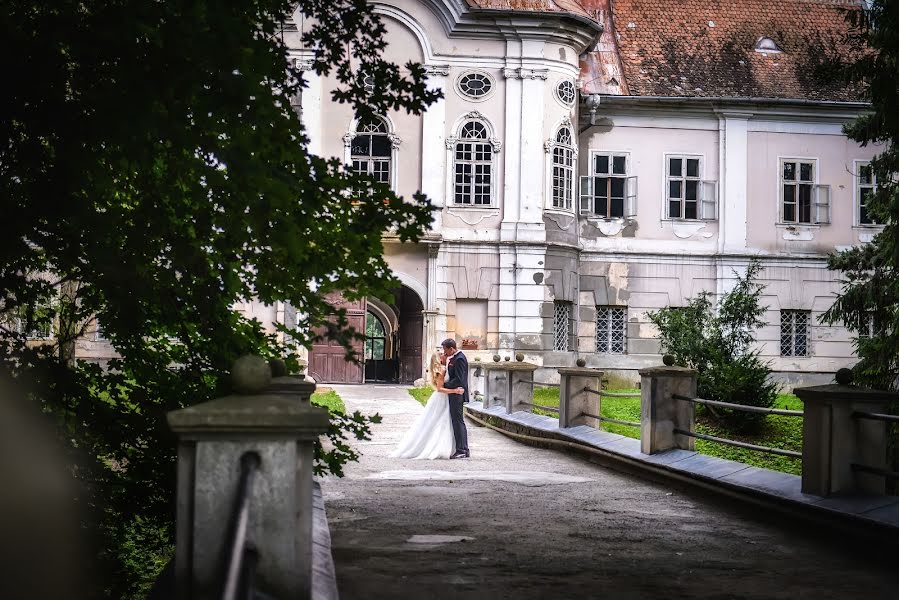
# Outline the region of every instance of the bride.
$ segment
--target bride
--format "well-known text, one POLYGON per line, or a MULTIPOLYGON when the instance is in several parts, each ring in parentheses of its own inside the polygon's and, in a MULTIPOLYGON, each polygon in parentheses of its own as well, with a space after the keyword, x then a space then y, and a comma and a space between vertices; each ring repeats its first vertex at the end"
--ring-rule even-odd
POLYGON ((389 456, 396 458, 429 459, 449 458, 455 450, 455 444, 449 412, 448 393, 464 393, 464 388, 447 389, 443 387, 445 372, 445 356, 441 353, 433 354, 430 363, 431 380, 436 388, 428 400, 424 410, 404 436, 398 446, 389 456))

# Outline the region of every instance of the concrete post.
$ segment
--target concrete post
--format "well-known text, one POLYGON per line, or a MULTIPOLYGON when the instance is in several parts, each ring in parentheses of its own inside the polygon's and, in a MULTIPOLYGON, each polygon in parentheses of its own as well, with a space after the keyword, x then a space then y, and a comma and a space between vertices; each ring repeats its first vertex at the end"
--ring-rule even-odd
POLYGON ((802 492, 823 496, 839 493, 864 493, 885 494, 885 480, 883 476, 867 473, 853 472, 852 463, 887 469, 887 422, 851 417, 855 411, 885 413, 888 405, 899 397, 897 393, 858 388, 846 385, 826 385, 797 388, 793 392, 804 402, 802 469, 802 492))
POLYGON ((677 401, 672 396, 676 394, 695 398, 697 382, 697 371, 690 369, 671 366, 659 366, 640 370, 641 382, 641 452, 645 454, 653 454, 674 448, 694 450, 694 438, 674 433, 675 429, 694 432, 694 404, 684 401, 677 401))
POLYGON ((565 367, 557 369, 560 375, 560 406, 559 427, 564 428, 585 425, 599 429, 601 423, 595 418, 585 416, 585 413, 600 416, 601 404, 601 396, 584 390, 588 387, 600 392, 603 372, 595 369, 576 367, 565 367))
POLYGON ((256 452, 262 460, 250 497, 248 539, 254 544, 259 556, 256 579, 259 587, 277 598, 309 598, 311 587, 312 541, 312 479, 313 443, 328 427, 328 410, 310 405, 309 397, 316 386, 294 377, 280 377, 260 394, 229 396, 167 414, 169 425, 179 438, 176 537, 176 580, 178 600, 197 600, 219 596, 224 580, 225 552, 239 478, 241 457, 247 452, 256 452))
POLYGON ((483 367, 486 372, 487 390, 483 407, 488 408, 498 405, 505 405, 507 414, 520 410, 531 410, 521 403, 533 404, 533 375, 538 367, 537 365, 523 362, 505 362, 484 363, 483 367))

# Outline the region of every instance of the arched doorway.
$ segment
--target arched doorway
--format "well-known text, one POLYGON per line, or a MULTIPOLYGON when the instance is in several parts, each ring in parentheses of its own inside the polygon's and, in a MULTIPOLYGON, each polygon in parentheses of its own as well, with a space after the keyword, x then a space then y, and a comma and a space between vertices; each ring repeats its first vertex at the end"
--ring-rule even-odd
POLYGON ((368 298, 366 322, 365 363, 365 382, 385 382, 410 384, 422 377, 423 329, 423 304, 417 293, 405 286, 393 290, 393 302, 389 304, 375 298, 368 298))
POLYGON ((346 362, 344 349, 335 342, 328 340, 323 340, 313 345, 309 354, 309 373, 318 383, 350 383, 377 382, 410 384, 423 376, 423 311, 424 307, 421 299, 415 291, 404 285, 392 291, 393 298, 391 304, 373 297, 352 303, 345 301, 338 293, 328 300, 336 307, 344 307, 351 325, 358 331, 364 331, 366 336, 365 343, 354 346, 363 363, 346 362))

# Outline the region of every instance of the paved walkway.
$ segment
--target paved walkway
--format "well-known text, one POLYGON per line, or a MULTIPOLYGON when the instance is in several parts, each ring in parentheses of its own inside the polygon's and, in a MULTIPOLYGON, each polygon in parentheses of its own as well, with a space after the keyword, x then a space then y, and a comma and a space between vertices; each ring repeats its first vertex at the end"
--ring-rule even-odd
POLYGON ((469 425, 471 460, 437 461, 396 460, 386 457, 421 408, 401 386, 335 386, 349 409, 381 414, 385 421, 375 427, 374 440, 358 443, 364 458, 347 468, 345 479, 327 479, 322 485, 330 526, 339 587, 342 600, 369 598, 414 599, 443 598, 605 598, 756 598, 763 599, 896 598, 899 582, 896 563, 873 548, 859 548, 725 504, 697 493, 688 493, 610 470, 564 453, 525 446, 488 429, 469 425))

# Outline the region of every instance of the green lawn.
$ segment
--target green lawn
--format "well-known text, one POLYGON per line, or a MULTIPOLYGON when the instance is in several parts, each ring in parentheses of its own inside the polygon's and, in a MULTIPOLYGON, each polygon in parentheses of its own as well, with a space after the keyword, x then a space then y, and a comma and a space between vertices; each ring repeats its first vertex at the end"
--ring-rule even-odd
POLYGON ((408 391, 411 396, 421 404, 424 406, 434 390, 431 386, 425 385, 427 386, 412 388, 408 390, 408 391))
POLYGON ((311 403, 315 405, 327 408, 330 412, 334 413, 345 414, 346 410, 344 403, 338 394, 334 390, 326 389, 323 391, 318 391, 312 394, 311 399, 311 403))
MULTIPOLYGON (((795 417, 768 415, 761 433, 755 436, 736 435, 721 429, 708 419, 701 416, 697 419, 696 432, 708 435, 788 450, 802 451, 802 418, 795 417)), ((744 463, 750 465, 795 474, 801 474, 801 459, 775 455, 702 440, 696 440, 696 450, 701 453, 744 463)), ((640 422, 640 398, 603 398, 601 414, 606 417, 636 422, 640 422)), ((534 400, 536 404, 559 407, 559 391, 554 388, 536 388, 534 400)), ((639 428, 603 422, 603 430, 634 438, 640 438, 639 428)), ((775 407, 793 410, 803 410, 803 404, 796 396, 789 394, 779 395, 775 407)), ((635 393, 640 391, 633 389, 609 389, 604 391, 616 393, 635 393)), ((558 417, 555 413, 534 409, 535 413, 558 417)))

